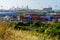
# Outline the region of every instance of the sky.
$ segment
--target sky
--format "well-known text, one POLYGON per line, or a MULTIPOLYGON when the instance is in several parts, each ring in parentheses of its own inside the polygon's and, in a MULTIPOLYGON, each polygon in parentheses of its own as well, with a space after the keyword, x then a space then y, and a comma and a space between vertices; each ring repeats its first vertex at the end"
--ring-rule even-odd
POLYGON ((28 4, 29 8, 34 9, 41 9, 51 7, 54 9, 60 9, 60 5, 58 4, 60 4, 60 0, 0 0, 0 9, 8 9, 14 6, 14 7, 18 7, 22 8, 23 7, 21 6, 26 7, 28 4))

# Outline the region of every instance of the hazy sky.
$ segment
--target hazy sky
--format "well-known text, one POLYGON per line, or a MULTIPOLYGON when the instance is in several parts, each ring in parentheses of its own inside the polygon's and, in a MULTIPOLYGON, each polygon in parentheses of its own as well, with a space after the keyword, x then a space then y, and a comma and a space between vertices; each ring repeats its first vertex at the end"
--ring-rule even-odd
POLYGON ((29 8, 32 8, 32 9, 41 9, 46 7, 52 7, 53 9, 60 9, 60 0, 0 0, 0 9, 3 8, 3 9, 8 9, 8 8, 11 8, 13 5, 15 7, 19 6, 21 8, 23 4, 24 7, 27 5, 29 6, 29 8), (1 6, 1 5, 3 5, 1 6), (3 7, 2 7, 3 6, 3 7))

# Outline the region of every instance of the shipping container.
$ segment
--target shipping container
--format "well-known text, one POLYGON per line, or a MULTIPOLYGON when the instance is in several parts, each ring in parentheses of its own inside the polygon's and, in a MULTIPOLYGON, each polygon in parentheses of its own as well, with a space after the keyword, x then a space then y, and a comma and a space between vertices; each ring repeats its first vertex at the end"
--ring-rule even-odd
POLYGON ((53 16, 46 16, 46 17, 48 20, 49 21, 53 21, 53 16))
POLYGON ((45 22, 49 20, 45 17, 40 17, 40 21, 45 22))
POLYGON ((32 19, 32 21, 36 21, 40 19, 40 17, 38 16, 33 16, 32 19))
POLYGON ((32 21, 32 17, 30 15, 28 18, 28 21, 32 21))

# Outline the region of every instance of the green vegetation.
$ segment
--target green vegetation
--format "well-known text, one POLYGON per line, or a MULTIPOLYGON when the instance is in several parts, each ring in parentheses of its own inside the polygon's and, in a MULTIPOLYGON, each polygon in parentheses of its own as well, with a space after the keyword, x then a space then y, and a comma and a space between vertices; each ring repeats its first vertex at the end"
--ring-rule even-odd
POLYGON ((28 23, 22 23, 20 22, 15 24, 14 30, 15 29, 21 30, 19 29, 23 30, 27 30, 31 31, 29 30, 35 31, 39 33, 44 33, 48 35, 49 36, 50 35, 51 36, 60 35, 60 22, 52 23, 42 23, 41 21, 38 21, 34 22, 31 26, 31 24, 27 22, 28 23))
POLYGON ((0 24, 0 40, 60 40, 60 22, 48 23, 42 23, 41 21, 37 21, 35 22, 30 22, 22 23, 20 22, 16 23, 2 22, 0 24))

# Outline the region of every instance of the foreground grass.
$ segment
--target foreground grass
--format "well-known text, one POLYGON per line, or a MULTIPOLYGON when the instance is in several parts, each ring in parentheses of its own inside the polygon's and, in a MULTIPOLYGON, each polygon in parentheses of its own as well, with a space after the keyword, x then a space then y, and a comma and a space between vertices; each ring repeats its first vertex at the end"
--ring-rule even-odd
POLYGON ((10 24, 6 22, 2 22, 1 24, 0 22, 0 40, 58 40, 58 35, 54 36, 55 37, 50 37, 43 33, 38 33, 34 31, 30 31, 22 30, 15 30, 8 25, 10 24))

